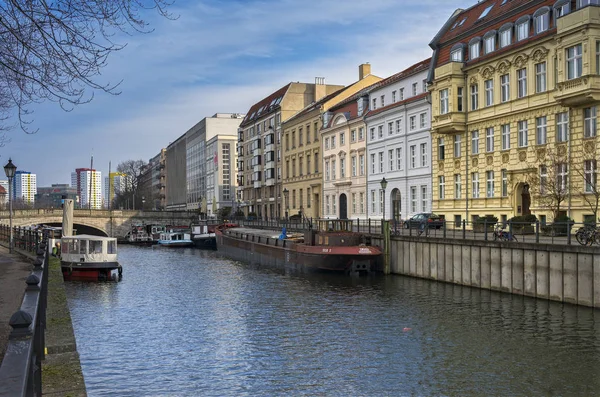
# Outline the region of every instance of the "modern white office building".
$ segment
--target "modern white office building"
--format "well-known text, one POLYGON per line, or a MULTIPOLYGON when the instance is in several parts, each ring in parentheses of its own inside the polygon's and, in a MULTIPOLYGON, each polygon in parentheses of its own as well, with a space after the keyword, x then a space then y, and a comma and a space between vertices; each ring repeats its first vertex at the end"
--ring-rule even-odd
MULTIPOLYGON (((427 59, 381 81, 375 89, 370 90, 369 95, 370 110, 365 118, 367 133, 367 156, 368 162, 367 181, 368 217, 372 219, 381 218, 385 215, 386 219, 406 219, 419 212, 430 212, 432 208, 431 191, 431 143, 430 132, 431 106, 427 99, 427 86, 426 82, 430 59, 427 59), (383 191, 381 181, 385 178, 387 182, 387 189, 383 191)), ((453 145, 449 141, 448 150, 453 145)))
POLYGON ((35 201, 35 196, 37 193, 37 188, 36 175, 30 172, 24 171, 16 171, 13 181, 13 197, 17 202, 20 201, 25 205, 33 205, 35 201))

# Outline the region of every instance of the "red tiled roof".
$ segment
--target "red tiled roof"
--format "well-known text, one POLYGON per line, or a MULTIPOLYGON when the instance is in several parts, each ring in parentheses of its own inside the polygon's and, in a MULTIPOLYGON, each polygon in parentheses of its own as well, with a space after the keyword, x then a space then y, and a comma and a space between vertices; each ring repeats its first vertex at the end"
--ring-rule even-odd
POLYGON ((421 94, 405 99, 406 100, 396 102, 383 107, 378 108, 374 110, 370 110, 365 116, 366 118, 369 117, 373 116, 390 109, 404 105, 410 103, 420 100, 426 97, 427 97, 428 93, 421 93, 421 94))
POLYGON ((420 72, 428 70, 432 57, 421 61, 409 67, 404 70, 386 78, 373 85, 373 89, 387 86, 392 84, 407 77, 420 72))
POLYGON ((273 101, 284 96, 288 89, 291 83, 288 84, 251 106, 251 107, 239 127, 244 127, 250 124, 255 120, 268 114, 272 112, 279 107, 280 100, 276 104, 272 104, 273 101), (259 109, 261 110, 260 114, 257 114, 259 109))
MULTIPOLYGON (((436 66, 437 67, 450 62, 450 52, 451 48, 454 44, 461 43, 467 45, 471 39, 479 36, 481 37, 487 32, 498 29, 507 22, 515 23, 519 17, 526 15, 531 15, 537 10, 545 6, 552 6, 557 0, 534 1, 530 0, 506 0, 506 4, 502 4, 504 0, 486 0, 480 2, 458 14, 446 31, 442 33, 438 40, 439 50, 436 66), (485 17, 480 18, 483 12, 492 5, 492 7, 485 17)), ((523 45, 525 41, 521 42, 515 43, 506 48, 515 48, 515 45, 523 45)), ((533 36, 533 24, 531 25, 530 38, 537 38, 539 35, 533 36)), ((554 28, 554 18, 550 18, 551 24, 551 28, 554 28)))
POLYGON ((2 186, 0 186, 0 195, 4 195, 7 194, 6 189, 2 186))

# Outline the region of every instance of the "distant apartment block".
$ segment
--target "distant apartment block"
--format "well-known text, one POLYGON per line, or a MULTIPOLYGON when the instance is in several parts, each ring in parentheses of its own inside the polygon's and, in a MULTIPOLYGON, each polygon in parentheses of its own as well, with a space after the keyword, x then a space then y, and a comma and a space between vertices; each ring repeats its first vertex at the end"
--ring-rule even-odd
POLYGON ((86 168, 78 168, 71 175, 71 186, 76 188, 77 194, 80 199, 79 204, 75 207, 86 209, 102 209, 102 185, 101 172, 94 169, 86 168))

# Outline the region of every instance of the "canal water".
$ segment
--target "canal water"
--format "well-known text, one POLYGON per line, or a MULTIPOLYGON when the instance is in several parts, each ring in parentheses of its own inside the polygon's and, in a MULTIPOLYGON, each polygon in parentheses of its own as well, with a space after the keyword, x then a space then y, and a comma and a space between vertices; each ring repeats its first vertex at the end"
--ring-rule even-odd
POLYGON ((591 396, 600 394, 600 311, 398 276, 357 278, 289 273, 250 266, 223 258, 217 252, 188 249, 135 248, 120 247, 119 258, 125 271, 121 283, 66 283, 66 288, 87 389, 89 396, 406 396, 591 396))

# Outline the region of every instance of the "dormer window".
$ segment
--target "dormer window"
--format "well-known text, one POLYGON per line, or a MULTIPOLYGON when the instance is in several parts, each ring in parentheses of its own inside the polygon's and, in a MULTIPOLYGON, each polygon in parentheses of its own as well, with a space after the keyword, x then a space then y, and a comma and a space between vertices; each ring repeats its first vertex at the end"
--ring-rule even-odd
POLYGON ((489 54, 495 50, 496 40, 496 31, 492 31, 487 33, 484 35, 484 50, 485 54, 489 54))
POLYGON ((569 0, 559 0, 559 1, 555 3, 553 7, 554 9, 554 16, 555 20, 560 17, 564 16, 570 12, 571 1, 569 0))
POLYGON ((529 22, 530 18, 529 16, 526 16, 519 18, 516 23, 516 35, 517 41, 520 41, 525 39, 528 38, 529 34, 529 22))
POLYGON ((481 39, 479 38, 475 38, 470 41, 469 46, 469 54, 470 58, 468 59, 472 60, 480 57, 480 45, 481 39))
POLYGON ((479 20, 485 17, 490 12, 494 5, 493 4, 489 6, 482 12, 482 13, 478 19, 479 20))
POLYGON ((534 15, 535 33, 538 34, 546 31, 549 29, 550 13, 550 7, 543 7, 535 12, 534 15))
POLYGON ((598 5, 600 4, 600 0, 578 0, 578 7, 581 8, 590 5, 598 5))
POLYGON ((452 62, 462 62, 464 61, 463 56, 464 48, 463 44, 455 44, 451 49, 450 58, 452 62))
POLYGON ((513 24, 509 23, 502 26, 499 31, 499 48, 503 48, 511 44, 512 42, 512 32, 513 24))

